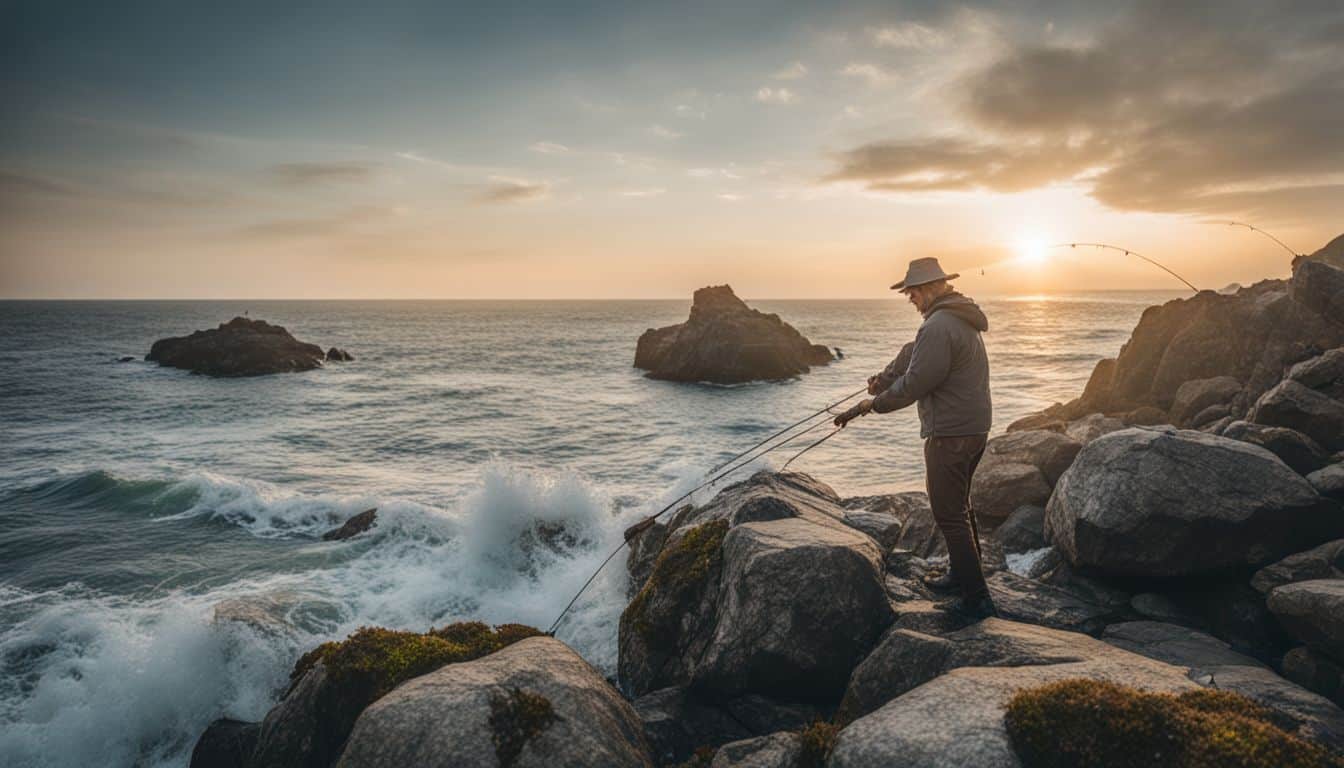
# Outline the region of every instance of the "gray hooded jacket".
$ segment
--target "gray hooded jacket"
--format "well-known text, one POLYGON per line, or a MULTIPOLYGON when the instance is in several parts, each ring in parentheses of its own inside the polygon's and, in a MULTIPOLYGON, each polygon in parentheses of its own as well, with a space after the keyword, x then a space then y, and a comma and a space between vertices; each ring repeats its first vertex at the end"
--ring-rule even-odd
POLYGON ((937 299, 924 315, 925 319, 912 343, 879 375, 886 389, 874 399, 873 410, 882 413, 898 410, 917 402, 922 437, 980 435, 990 432, 992 413, 987 355, 980 333, 988 329, 987 318, 973 300, 953 291, 937 299))

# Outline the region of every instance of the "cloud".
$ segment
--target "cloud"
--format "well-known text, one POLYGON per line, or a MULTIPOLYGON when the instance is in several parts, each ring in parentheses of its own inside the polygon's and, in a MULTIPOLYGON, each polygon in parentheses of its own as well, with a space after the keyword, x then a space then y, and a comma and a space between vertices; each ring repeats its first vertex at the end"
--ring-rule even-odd
POLYGON ((64 181, 46 176, 36 175, 23 172, 0 169, 0 199, 37 196, 44 197, 73 197, 82 194, 78 188, 64 181))
POLYGON ((715 196, 721 200, 729 202, 737 202, 746 199, 744 195, 736 193, 720 193, 715 196))
POLYGON ((1252 211, 1287 216, 1300 215, 1299 205, 1321 206, 1324 196, 1339 189, 1344 175, 1344 64, 1329 52, 1339 44, 1319 34, 1344 12, 1321 3, 1286 16, 1250 3, 1237 7, 1146 2, 1100 29, 1092 41, 1066 46, 1027 42, 1010 45, 989 62, 952 83, 948 95, 961 122, 945 135, 875 141, 834 154, 835 167, 825 180, 858 182, 873 190, 911 192, 978 188, 1009 193, 1065 181, 1084 185, 1099 202, 1119 210, 1234 214, 1252 211))
POLYGON ((649 133, 654 136, 661 139, 670 140, 678 139, 684 136, 683 132, 679 132, 658 124, 654 124, 649 127, 649 133))
POLYGON ((844 76, 859 79, 861 79, 873 86, 879 86, 898 79, 898 75, 874 64, 868 63, 850 63, 839 72, 844 76))
POLYGON ((780 105, 787 105, 795 102, 796 96, 793 92, 786 88, 775 88, 767 86, 763 86, 757 90, 755 97, 758 102, 780 105))
POLYGON ((919 23, 911 22, 905 22, 897 24, 879 27, 871 27, 866 31, 876 45, 884 47, 902 49, 928 49, 942 47, 947 42, 946 37, 942 32, 919 23))
POLYGON ((567 154, 571 152, 571 148, 565 145, 553 142, 545 141, 538 141, 529 146, 530 151, 542 154, 552 155, 561 154, 567 154))
POLYGON ((772 77, 778 80, 796 80, 805 77, 808 73, 808 68, 800 61, 796 61, 775 72, 772 77))
POLYGON ((317 217, 272 219, 244 227, 236 233, 243 238, 270 240, 278 239, 285 240, 319 238, 346 235, 351 233, 358 225, 392 217, 398 213, 393 209, 376 206, 356 206, 330 215, 317 217))
POLYGON ((692 168, 687 170, 687 175, 694 178, 715 178, 738 179, 743 177, 731 169, 727 168, 692 168))
POLYGON ((372 176, 373 170, 369 165, 358 162, 295 162, 274 165, 269 170, 271 175, 280 183, 295 186, 302 186, 338 183, 351 183, 365 181, 372 176))
POLYGON ((660 196, 667 191, 663 188, 646 188, 644 189, 633 189, 620 192, 621 197, 634 198, 650 198, 660 196))
POLYGON ((545 199, 550 196, 551 186, 548 182, 534 182, 526 180, 500 177, 491 177, 490 182, 476 197, 477 202, 488 204, 504 204, 545 199))

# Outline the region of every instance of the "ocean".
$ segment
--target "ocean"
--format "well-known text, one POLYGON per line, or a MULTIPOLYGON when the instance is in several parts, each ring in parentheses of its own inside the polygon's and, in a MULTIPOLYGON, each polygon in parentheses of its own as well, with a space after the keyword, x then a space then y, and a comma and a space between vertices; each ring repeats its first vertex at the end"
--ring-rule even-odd
MULTIPOLYGON (((168 301, 0 302, 0 766, 184 766, 198 734, 216 717, 259 720, 277 698, 299 653, 367 624, 418 630, 466 618, 547 626, 630 525, 695 486, 708 469, 779 428, 855 390, 912 336, 920 318, 904 300, 749 301, 781 316, 815 342, 843 349, 844 358, 792 381, 734 386, 690 385, 648 380, 631 367, 637 336, 646 329, 685 320, 688 301, 168 301), (348 349, 357 360, 306 373, 239 379, 211 379, 141 361, 154 339, 210 327, 242 313, 283 325, 303 341, 348 349), (378 507, 377 528, 348 542, 322 542, 320 534, 368 507, 378 507), (556 539, 538 535, 537 523, 561 524, 569 535, 556 539)), ((1145 308, 1181 295, 1174 292, 1101 292, 986 300, 996 431, 1020 416, 1077 395, 1098 358, 1115 355, 1145 308)), ((849 496, 923 487, 917 419, 912 410, 864 418, 793 464, 849 496)), ((617 625, 627 589, 623 557, 615 559, 557 633, 605 673, 615 673, 617 625)), ((792 451, 782 451, 743 469, 778 466, 792 451)))

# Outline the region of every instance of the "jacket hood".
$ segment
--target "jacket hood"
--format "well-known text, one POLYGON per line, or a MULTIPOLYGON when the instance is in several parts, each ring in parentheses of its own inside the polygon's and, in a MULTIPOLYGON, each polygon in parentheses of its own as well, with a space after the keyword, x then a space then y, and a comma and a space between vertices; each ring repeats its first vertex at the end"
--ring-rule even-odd
POLYGON ((988 320, 984 313, 973 300, 957 292, 951 292, 938 298, 923 315, 926 319, 939 311, 948 312, 958 317, 966 322, 979 332, 984 332, 988 330, 988 320))

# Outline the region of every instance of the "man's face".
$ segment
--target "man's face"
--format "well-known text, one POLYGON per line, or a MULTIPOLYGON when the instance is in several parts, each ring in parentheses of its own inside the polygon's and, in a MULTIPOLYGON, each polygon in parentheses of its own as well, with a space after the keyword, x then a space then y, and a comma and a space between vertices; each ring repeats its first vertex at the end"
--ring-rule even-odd
POLYGON ((917 311, 922 312, 928 307, 933 286, 929 284, 912 287, 906 293, 907 298, 917 311))

